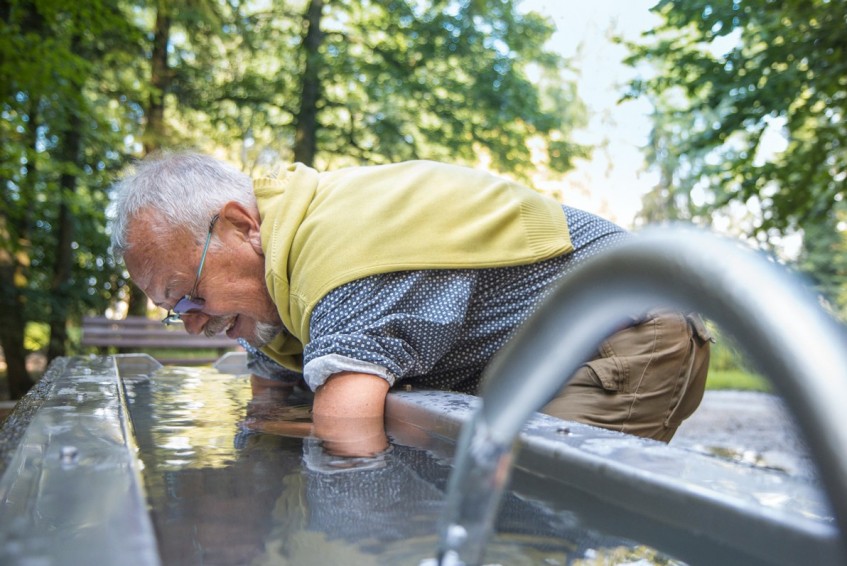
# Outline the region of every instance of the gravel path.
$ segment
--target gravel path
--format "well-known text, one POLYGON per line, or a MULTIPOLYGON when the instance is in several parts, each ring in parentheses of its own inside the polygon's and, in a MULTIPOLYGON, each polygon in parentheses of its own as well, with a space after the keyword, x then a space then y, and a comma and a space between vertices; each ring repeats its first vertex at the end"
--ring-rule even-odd
POLYGON ((814 467, 799 433, 790 416, 779 398, 770 394, 741 391, 707 391, 699 408, 681 427, 671 442, 671 446, 690 449, 754 465, 782 470, 791 475, 814 479, 814 467))

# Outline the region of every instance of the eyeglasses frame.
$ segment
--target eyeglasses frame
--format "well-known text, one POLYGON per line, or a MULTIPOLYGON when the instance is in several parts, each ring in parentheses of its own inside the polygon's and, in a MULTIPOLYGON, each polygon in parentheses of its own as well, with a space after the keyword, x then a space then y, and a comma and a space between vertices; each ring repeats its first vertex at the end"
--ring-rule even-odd
POLYGON ((195 296, 210 245, 213 229, 220 215, 216 214, 211 219, 200 262, 196 274, 194 283, 189 293, 179 299, 172 309, 168 309, 167 315, 162 319, 162 323, 168 326, 175 323, 182 322, 181 316, 201 309, 195 309, 191 310, 185 309, 180 312, 179 307, 182 302, 186 301, 195 306, 202 307, 205 299, 195 296))

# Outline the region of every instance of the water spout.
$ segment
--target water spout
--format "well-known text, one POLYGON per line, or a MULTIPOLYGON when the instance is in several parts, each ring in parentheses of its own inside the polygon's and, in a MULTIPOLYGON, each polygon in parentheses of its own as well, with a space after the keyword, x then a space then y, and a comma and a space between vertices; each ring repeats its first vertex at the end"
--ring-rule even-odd
POLYGON ((690 229, 658 229, 644 232, 638 237, 595 258, 568 276, 487 369, 480 408, 462 430, 440 529, 439 563, 444 564, 479 564, 511 463, 511 447, 521 427, 533 413, 542 407, 593 352, 601 341, 628 318, 655 307, 674 306, 683 310, 702 312, 738 341, 760 372, 768 378, 794 415, 806 438, 845 541, 847 530, 847 375, 847 333, 785 269, 735 242, 690 229))

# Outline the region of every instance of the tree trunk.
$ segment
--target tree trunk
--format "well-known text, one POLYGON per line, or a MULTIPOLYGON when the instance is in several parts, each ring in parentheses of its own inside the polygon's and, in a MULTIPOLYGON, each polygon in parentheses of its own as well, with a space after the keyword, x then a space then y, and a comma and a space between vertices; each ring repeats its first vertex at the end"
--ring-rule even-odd
POLYGON ((146 316, 147 314, 148 299, 144 292, 131 281, 127 281, 127 285, 129 293, 127 316, 146 316))
POLYGON ((143 135, 145 155, 153 152, 161 147, 161 141, 165 136, 165 127, 164 116, 166 95, 170 87, 171 79, 168 64, 168 50, 171 20, 164 2, 159 2, 157 10, 151 58, 151 91, 145 111, 146 117, 145 131, 143 135))
MULTIPOLYGON (((164 116, 166 95, 170 87, 171 78, 168 63, 168 49, 171 21, 165 2, 159 2, 157 9, 151 59, 151 83, 152 89, 145 111, 146 119, 145 128, 142 138, 144 142, 144 152, 147 156, 161 147, 161 140, 165 138, 165 125, 164 116)), ((139 316, 147 316, 148 299, 140 288, 128 281, 129 296, 128 303, 128 315, 139 316)))
POLYGON ((26 368, 26 352, 24 346, 24 336, 25 324, 20 293, 7 293, 9 289, 7 283, 8 274, 6 264, 0 267, 0 284, 4 290, 0 294, 0 347, 2 347, 6 365, 7 380, 10 399, 19 399, 32 387, 33 382, 26 368))
MULTIPOLYGON (((0 193, 0 232, 0 241, 9 242, 11 246, 0 246, 0 347, 5 360, 9 397, 13 399, 20 398, 33 384, 26 368, 26 353, 24 345, 24 332, 26 324, 24 316, 24 300, 20 284, 26 276, 19 262, 20 259, 15 249, 20 242, 10 240, 14 237, 9 228, 10 223, 17 227, 20 219, 11 217, 13 209, 10 202, 6 202, 6 193, 0 193)), ((8 179, 0 178, 3 187, 7 186, 8 179)))
MULTIPOLYGON (((0 248, 0 341, 7 368, 7 380, 10 399, 20 399, 29 389, 34 384, 26 368, 26 353, 24 341, 26 324, 26 308, 24 291, 28 281, 29 247, 29 236, 31 229, 30 209, 27 205, 33 198, 36 171, 34 159, 27 163, 26 181, 20 184, 22 208, 19 204, 6 206, 7 214, 0 215, 0 228, 4 240, 10 243, 7 249, 0 248)), ((31 100, 28 109, 30 128, 27 132, 26 146, 34 149, 36 141, 37 120, 36 113, 37 104, 31 100)), ((6 186, 5 178, 2 185, 6 186)))
MULTIPOLYGON (((71 296, 69 288, 72 273, 73 255, 71 244, 74 237, 74 217, 71 211, 70 203, 76 191, 77 175, 68 171, 66 166, 60 178, 59 187, 58 236, 55 241, 56 249, 51 286, 52 301, 49 320, 50 338, 47 354, 48 363, 55 358, 65 355, 68 335, 67 330, 67 321, 71 296)), ((61 159, 65 164, 78 166, 81 153, 81 132, 82 124, 78 112, 71 111, 64 139, 61 159)), ((76 45, 80 40, 75 36, 72 40, 76 45)))
POLYGON ((296 121, 294 160, 310 166, 313 165, 317 149, 317 142, 316 135, 318 127, 317 114, 319 101, 321 97, 321 87, 319 73, 321 62, 319 50, 323 40, 323 34, 320 28, 322 11, 324 4, 323 0, 311 0, 305 17, 307 28, 302 44, 305 60, 300 105, 296 121))
MULTIPOLYGON (((3 239, 10 242, 6 249, 0 248, 0 341, 7 368, 7 379, 10 399, 20 399, 32 386, 33 382, 26 368, 26 351, 24 341, 27 319, 25 291, 28 284, 29 272, 30 235, 32 230, 32 207, 28 205, 34 201, 37 174, 36 166, 38 119, 38 96, 30 92, 26 110, 29 120, 21 142, 27 150, 26 174, 19 183, 20 197, 17 203, 5 203, 8 213, 0 217, 0 228, 3 232, 3 239)), ((43 19, 38 11, 31 7, 26 10, 21 23, 22 32, 43 36, 43 19)), ((4 19, 8 19, 11 13, 9 3, 3 3, 0 7, 4 19)), ((5 190, 7 179, 0 179, 5 190)))
POLYGON ((73 218, 67 203, 66 192, 73 192, 73 186, 65 187, 68 182, 75 184, 76 177, 66 181, 67 174, 63 174, 60 184, 60 189, 63 194, 60 201, 58 217, 58 237, 56 243, 56 256, 51 284, 51 303, 49 323, 50 337, 47 353, 48 362, 57 357, 62 356, 66 354, 68 305, 70 298, 68 292, 68 288, 71 272, 72 256, 71 243, 73 236, 73 218))

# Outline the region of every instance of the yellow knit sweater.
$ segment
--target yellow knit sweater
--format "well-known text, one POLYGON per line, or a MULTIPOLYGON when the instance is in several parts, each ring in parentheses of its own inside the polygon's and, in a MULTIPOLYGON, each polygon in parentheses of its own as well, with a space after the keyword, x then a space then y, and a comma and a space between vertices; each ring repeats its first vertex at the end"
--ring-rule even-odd
POLYGON ((290 336, 281 336, 263 349, 267 354, 290 369, 300 369, 301 345, 309 342, 309 321, 313 308, 328 292, 344 284, 373 274, 409 270, 501 267, 532 263, 573 251, 561 205, 528 188, 493 175, 473 169, 426 161, 411 161, 391 165, 348 168, 322 173, 301 164, 293 164, 275 178, 258 179, 253 183, 261 218, 261 234, 267 286, 290 336))

